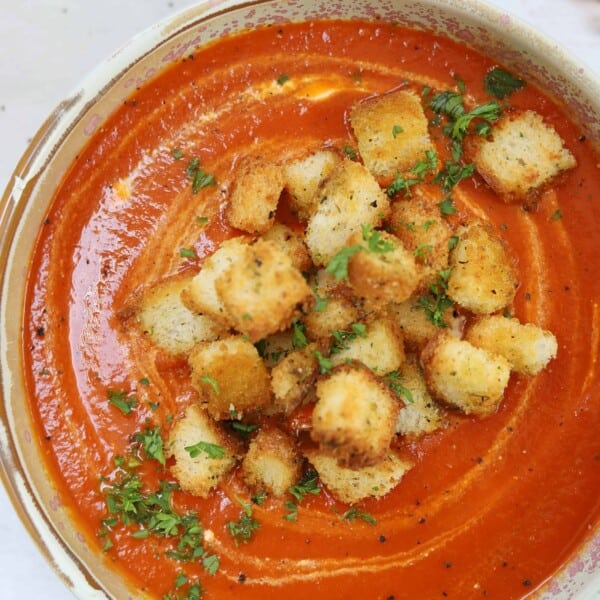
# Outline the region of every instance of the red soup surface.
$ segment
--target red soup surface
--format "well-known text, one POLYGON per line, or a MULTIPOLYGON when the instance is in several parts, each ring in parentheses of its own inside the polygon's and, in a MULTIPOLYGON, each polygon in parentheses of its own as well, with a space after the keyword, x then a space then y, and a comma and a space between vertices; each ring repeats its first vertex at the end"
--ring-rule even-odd
MULTIPOLYGON (((227 38, 197 50, 139 89, 99 130, 69 169, 55 195, 32 256, 25 302, 23 344, 28 400, 48 468, 90 542, 136 588, 158 598, 313 598, 334 599, 522 598, 540 586, 563 565, 598 521, 600 492, 599 383, 597 362, 600 334, 598 155, 563 109, 529 83, 500 102, 536 111, 554 128, 577 160, 577 167, 565 173, 529 207, 502 202, 476 173, 453 189, 454 218, 487 220, 515 258, 519 287, 510 309, 513 315, 552 331, 558 340, 558 356, 535 378, 512 374, 498 411, 482 419, 447 411, 447 425, 431 434, 396 439, 395 450, 415 464, 397 487, 381 499, 364 499, 351 512, 318 482, 318 492, 302 498, 253 498, 235 468, 205 500, 177 489, 168 466, 142 450, 153 434, 158 447, 187 406, 199 400, 184 357, 166 357, 131 322, 131 301, 139 290, 178 273, 194 274, 224 239, 237 234, 224 217, 238 159, 249 153, 275 163, 319 147, 356 148, 347 112, 357 101, 407 84, 421 91, 425 108, 428 94, 457 89, 472 106, 491 100, 482 80, 495 63, 481 54, 444 38, 383 23, 333 21, 266 27, 227 38), (217 182, 194 193, 187 170, 194 158, 217 182), (139 512, 131 523, 123 514, 128 500, 139 512), (232 536, 233 524, 246 529, 247 539, 232 536)), ((298 412, 285 425, 290 431, 311 421, 298 412)), ((447 156, 447 139, 440 135, 434 140, 441 157, 447 156)), ((294 217, 281 208, 279 218, 294 224, 294 217)))

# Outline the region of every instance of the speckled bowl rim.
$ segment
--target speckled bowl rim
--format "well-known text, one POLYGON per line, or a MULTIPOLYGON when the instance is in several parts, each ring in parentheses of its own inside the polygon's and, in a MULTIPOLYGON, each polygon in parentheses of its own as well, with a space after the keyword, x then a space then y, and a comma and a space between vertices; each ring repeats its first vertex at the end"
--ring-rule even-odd
MULTIPOLYGON (((73 518, 52 493, 52 483, 39 472, 34 480, 29 451, 36 448, 27 437, 27 416, 15 409, 22 398, 22 385, 15 355, 19 350, 19 330, 21 319, 9 318, 22 304, 21 296, 13 292, 24 287, 23 278, 29 255, 18 257, 25 220, 38 227, 51 199, 42 192, 53 176, 58 181, 67 164, 58 160, 77 130, 81 139, 91 135, 110 113, 110 104, 102 102, 119 87, 121 96, 155 75, 159 69, 147 68, 143 63, 160 51, 165 66, 196 46, 218 36, 218 29, 211 31, 210 23, 226 22, 225 31, 266 21, 281 22, 302 11, 303 3, 313 6, 308 17, 346 17, 350 11, 366 18, 398 16, 398 21, 409 26, 430 28, 432 21, 422 18, 428 10, 441 15, 433 24, 433 29, 441 27, 453 38, 473 46, 546 89, 567 107, 596 147, 600 149, 600 82, 591 69, 576 60, 557 44, 508 13, 477 0, 406 0, 302 2, 298 0, 263 0, 252 2, 229 0, 212 0, 175 14, 135 36, 129 43, 98 66, 55 110, 41 127, 15 169, 0 203, 0 389, 0 476, 18 515, 39 549, 68 588, 81 600, 130 596, 122 581, 107 583, 111 569, 98 564, 98 552, 89 548, 78 536, 73 518)), ((600 597, 600 530, 597 526, 588 533, 584 545, 555 576, 532 595, 546 600, 564 598, 591 599, 600 597)))

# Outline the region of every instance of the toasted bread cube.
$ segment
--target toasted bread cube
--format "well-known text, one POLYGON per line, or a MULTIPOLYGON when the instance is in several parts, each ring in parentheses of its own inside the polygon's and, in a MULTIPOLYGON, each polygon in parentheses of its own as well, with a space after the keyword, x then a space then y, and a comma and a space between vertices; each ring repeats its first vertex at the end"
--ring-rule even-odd
POLYGON ((241 163, 230 197, 230 203, 226 215, 230 225, 244 231, 255 234, 265 233, 273 224, 280 196, 285 184, 282 166, 267 162, 259 158, 248 158, 241 163))
POLYGON ((450 242, 453 232, 447 221, 442 218, 439 207, 421 196, 422 195, 415 191, 414 197, 394 202, 388 220, 391 230, 402 243, 405 248, 413 254, 417 263, 424 267, 424 277, 421 284, 427 285, 435 279, 438 272, 448 268, 450 242))
POLYGON ((182 290, 188 286, 190 277, 166 280, 147 289, 143 295, 136 314, 139 323, 143 330, 158 347, 173 355, 186 353, 198 342, 215 340, 227 333, 226 329, 209 316, 192 312, 184 304, 181 297, 182 290))
POLYGON ((317 304, 313 310, 306 315, 303 319, 306 327, 306 333, 308 338, 314 341, 329 337, 332 331, 337 330, 345 330, 358 320, 358 310, 349 299, 341 296, 333 296, 321 301, 321 305, 317 304))
POLYGON ((236 330, 245 334, 253 343, 272 333, 285 330, 300 314, 301 309, 309 307, 313 299, 313 293, 300 272, 293 265, 289 256, 280 250, 274 242, 260 239, 254 244, 246 248, 245 253, 218 278, 215 284, 217 291, 236 330))
POLYGON ((315 265, 326 266, 334 255, 346 245, 347 240, 353 233, 361 231, 362 226, 370 224, 376 228, 389 211, 389 200, 369 171, 359 163, 344 159, 335 166, 329 177, 318 190, 319 202, 315 212, 308 221, 306 233, 306 242, 315 265))
POLYGON ((284 166, 285 185, 290 195, 291 208, 302 221, 306 221, 311 217, 317 206, 319 199, 316 193, 323 180, 330 174, 336 164, 340 161, 340 157, 332 150, 320 150, 300 159, 294 161, 284 166))
POLYGON ((491 139, 486 139, 478 136, 470 140, 472 158, 477 170, 493 190, 506 201, 525 201, 529 199, 554 180, 558 174, 576 166, 576 160, 569 150, 563 146, 563 141, 554 128, 544 122, 542 116, 531 110, 507 114, 494 124, 491 139))
POLYGON ((206 259, 199 273, 192 278, 182 291, 182 300, 190 310, 207 314, 219 322, 228 326, 231 325, 222 301, 218 295, 215 285, 216 280, 235 262, 243 255, 250 239, 246 237, 240 237, 227 240, 211 255, 206 259))
MULTIPOLYGON (((348 265, 348 272, 350 284, 357 294, 366 300, 368 304, 376 308, 382 308, 390 302, 403 302, 415 291, 421 279, 421 270, 416 263, 413 253, 406 249, 398 238, 391 234, 383 231, 377 233, 389 249, 381 252, 365 251, 359 251, 351 256, 348 265)), ((357 245, 367 246, 361 233, 355 233, 348 241, 348 246, 357 245)))
POLYGON ((281 497, 285 495, 290 487, 294 485, 300 477, 301 457, 295 447, 293 440, 279 429, 267 426, 262 428, 251 442, 242 463, 242 473, 247 484, 257 490, 264 490, 277 497, 281 497))
POLYGON ((167 449, 175 461, 171 469, 173 475, 183 490, 199 497, 206 498, 210 492, 235 465, 238 453, 235 442, 206 412, 196 405, 190 405, 186 410, 185 415, 175 423, 170 433, 167 449), (196 453, 191 449, 201 442, 217 446, 224 455, 216 458, 210 453, 200 450, 196 453))
POLYGON ((273 404, 269 411, 272 414, 281 414, 288 415, 298 406, 314 399, 314 386, 319 370, 318 362, 313 352, 315 348, 312 344, 302 349, 293 351, 283 358, 271 371, 271 384, 274 396, 273 404))
POLYGON ((555 336, 549 331, 543 329, 531 323, 521 324, 517 318, 508 318, 498 315, 480 317, 466 333, 465 339, 475 346, 500 355, 508 360, 513 370, 522 374, 535 375, 545 368, 551 359, 555 358, 557 353, 557 342, 555 336))
POLYGON ((407 171, 423 158, 426 151, 434 149, 428 133, 428 121, 423 109, 419 96, 412 91, 400 90, 363 101, 354 106, 350 114, 350 122, 358 142, 358 148, 364 164, 376 178, 393 178, 397 172, 407 171))
POLYGON ((388 450, 395 433, 395 427, 399 405, 392 392, 370 372, 363 368, 345 366, 337 369, 329 378, 318 381, 316 388, 317 400, 312 417, 312 438, 319 443, 322 451, 330 453, 342 466, 359 467, 373 465, 383 459, 388 450))
POLYGON ((387 452, 380 461, 373 465, 356 469, 340 466, 332 456, 318 450, 311 450, 304 453, 318 472, 321 482, 325 485, 335 498, 345 503, 354 504, 368 498, 376 498, 383 497, 398 485, 406 472, 412 468, 412 464, 391 451, 387 452))
POLYGON ((241 336, 232 336, 215 342, 203 342, 193 348, 188 358, 192 373, 192 384, 199 392, 209 414, 216 420, 228 419, 235 413, 239 419, 244 413, 260 410, 271 402, 271 389, 268 371, 253 344, 241 336))
POLYGON ((387 310, 388 315, 394 320, 401 330, 405 343, 408 347, 414 350, 421 348, 440 330, 428 317, 422 306, 419 305, 418 298, 412 297, 405 301, 400 303, 394 302, 388 305, 387 310))
POLYGON ((351 361, 359 361, 378 375, 384 375, 399 368, 405 358, 403 340, 400 330, 392 320, 378 317, 367 324, 363 335, 353 335, 351 339, 346 340, 342 345, 335 344, 330 357, 332 364, 336 366, 351 361))
POLYGON ((416 436, 431 432, 443 426, 444 420, 438 406, 432 398, 428 391, 424 375, 419 365, 415 355, 408 355, 406 360, 400 367, 397 373, 398 377, 395 383, 399 383, 407 392, 400 394, 404 405, 400 410, 396 424, 396 432, 402 435, 416 436))
POLYGON ((300 232, 280 223, 275 223, 266 233, 262 235, 262 239, 273 241, 278 247, 282 251, 290 256, 293 265, 301 272, 310 270, 312 262, 302 234, 300 232))
POLYGON ((476 314, 489 314, 502 309, 512 302, 518 284, 513 265, 500 238, 496 237, 489 227, 481 223, 474 223, 459 230, 459 240, 450 255, 450 265, 452 269, 448 282, 447 294, 452 300, 476 314))
POLYGON ((429 390, 438 398, 449 404, 457 407, 467 414, 487 415, 496 411, 501 400, 510 376, 510 363, 501 356, 476 347, 466 341, 458 339, 446 331, 440 331, 426 346, 421 356, 429 390))

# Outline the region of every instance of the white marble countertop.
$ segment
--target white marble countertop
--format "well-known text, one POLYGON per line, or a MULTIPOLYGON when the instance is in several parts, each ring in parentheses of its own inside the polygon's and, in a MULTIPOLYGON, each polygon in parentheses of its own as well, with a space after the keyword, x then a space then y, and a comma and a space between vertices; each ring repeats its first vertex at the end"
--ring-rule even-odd
MULTIPOLYGON (((104 0, 100 2, 68 0, 0 0, 0 140, 0 189, 4 188, 28 142, 51 111, 95 65, 125 43, 132 35, 159 20, 194 3, 183 0, 104 0)), ((67 600, 73 597, 39 553, 18 519, 4 489, 0 487, 0 598, 7 600, 42 598, 54 600, 67 600)), ((489 0, 525 21, 560 44, 600 75, 600 0, 489 0)))

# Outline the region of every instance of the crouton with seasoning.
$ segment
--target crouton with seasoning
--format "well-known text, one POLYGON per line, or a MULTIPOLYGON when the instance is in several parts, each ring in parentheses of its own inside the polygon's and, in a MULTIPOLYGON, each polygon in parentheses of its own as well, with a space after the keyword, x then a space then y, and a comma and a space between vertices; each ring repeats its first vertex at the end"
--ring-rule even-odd
POLYGON ((521 324, 517 318, 508 318, 498 315, 480 317, 466 332, 465 339, 475 346, 502 356, 511 364, 512 370, 522 374, 535 375, 545 368, 551 359, 555 358, 557 354, 557 342, 555 336, 549 331, 543 329, 531 323, 521 324))
POLYGON ((230 436, 202 409, 196 405, 190 405, 186 410, 185 415, 174 424, 169 436, 167 447, 170 456, 174 457, 174 463, 170 469, 182 490, 203 498, 207 498, 210 492, 235 465, 239 454, 237 445, 234 439, 230 436))
POLYGON ((369 305, 375 308, 382 308, 390 302, 401 302, 409 298, 419 284, 422 276, 422 270, 416 263, 413 253, 405 248, 400 240, 388 232, 364 229, 362 233, 356 233, 350 237, 347 246, 362 246, 364 250, 356 252, 351 256, 348 262, 348 272, 349 282, 356 294, 365 299, 369 305))
MULTIPOLYGON (((402 333, 406 347, 413 350, 417 350, 423 347, 427 342, 431 338, 440 330, 427 316, 423 308, 419 303, 419 298, 414 296, 403 302, 393 302, 388 305, 386 311, 387 315, 391 317, 399 327, 402 333)), ((444 319, 448 321, 447 317, 451 315, 453 309, 449 308, 444 315, 444 319)))
POLYGON ((545 123, 542 116, 530 110, 507 113, 504 117, 493 125, 492 136, 490 140, 476 135, 469 139, 468 153, 480 174, 494 191, 506 201, 526 201, 531 199, 555 179, 559 174, 576 166, 576 160, 553 127, 545 123))
POLYGON ((399 90, 359 102, 351 109, 350 122, 357 140, 359 152, 364 163, 375 177, 388 179, 394 177, 397 172, 407 171, 423 158, 426 151, 434 149, 428 133, 428 120, 424 112, 420 97, 411 90, 399 90))
POLYGON ((271 384, 274 397, 273 402, 268 412, 272 414, 281 414, 288 415, 302 403, 305 403, 314 399, 314 385, 319 372, 319 365, 314 353, 314 344, 289 353, 271 369, 271 384))
POLYGON ((299 231, 280 223, 275 223, 267 232, 262 235, 262 239, 274 242, 278 248, 289 256, 294 266, 301 272, 307 271, 311 268, 312 264, 311 258, 303 238, 303 234, 299 231))
POLYGON ((444 419, 439 407, 429 393, 423 372, 415 355, 407 355, 407 358, 400 367, 395 378, 389 381, 399 392, 404 405, 400 410, 396 424, 396 432, 403 435, 417 436, 437 430, 444 425, 444 419))
POLYGON ((249 237, 241 236, 224 241, 216 251, 205 260, 199 273, 194 276, 182 290, 182 300, 190 310, 203 313, 210 316, 219 322, 229 326, 231 325, 223 303, 217 292, 215 285, 216 280, 236 261, 250 241, 249 237))
POLYGON ((202 402, 211 417, 218 420, 229 419, 234 412, 239 419, 246 412, 259 411, 270 404, 272 395, 269 373, 255 346, 242 336, 231 336, 218 341, 200 343, 193 348, 188 357, 188 362, 192 371, 191 379, 193 387, 200 393, 202 402))
POLYGON ((317 400, 312 416, 312 437, 319 445, 322 451, 328 453, 338 461, 340 465, 356 468, 375 464, 385 457, 395 433, 396 420, 400 406, 392 392, 369 371, 361 367, 341 366, 328 377, 318 381, 316 385, 317 400))
POLYGON ((342 296, 330 296, 332 297, 321 298, 321 302, 316 302, 314 309, 302 318, 306 328, 306 334, 308 338, 314 341, 329 337, 332 331, 337 330, 345 330, 358 320, 359 312, 355 305, 348 299, 342 296))
POLYGON ((335 366, 350 362, 358 361, 366 366, 378 375, 384 375, 399 368, 405 358, 404 347, 402 335, 398 327, 392 320, 383 318, 375 318, 364 324, 355 324, 347 330, 334 331, 334 339, 331 351, 330 359, 335 366))
POLYGON ((143 294, 136 313, 137 320, 142 329, 158 347, 173 355, 186 353, 198 342, 215 340, 222 336, 227 334, 227 329, 210 317, 190 310, 184 304, 181 297, 182 291, 190 284, 190 277, 166 280, 148 288, 143 294))
POLYGON ((231 226, 246 232, 257 234, 264 233, 273 225, 280 196, 285 184, 283 168, 279 165, 265 161, 260 158, 245 158, 239 166, 229 198, 230 203, 226 215, 228 222, 231 226))
POLYGON ((284 167, 285 186, 290 195, 290 204, 293 212, 303 221, 307 221, 313 214, 317 206, 319 199, 316 193, 323 180, 330 174, 334 167, 341 159, 334 151, 325 149, 314 152, 303 158, 288 163, 284 167))
POLYGON ((496 411, 502 398, 510 376, 510 364, 504 357, 476 347, 466 341, 458 339, 443 329, 428 343, 421 355, 421 360, 424 366, 425 376, 429 390, 437 398, 460 409, 466 414, 487 415, 496 411))
POLYGON ((268 335, 288 328, 299 315, 302 309, 308 309, 313 303, 313 292, 298 269, 294 267, 289 256, 280 250, 275 242, 259 239, 255 244, 242 248, 233 264, 215 281, 216 290, 224 305, 229 319, 235 329, 247 335, 251 342, 256 342, 268 335))
POLYGON ((353 233, 360 232, 364 225, 378 226, 389 211, 389 200, 369 171, 362 164, 346 159, 336 165, 317 193, 319 197, 318 206, 308 222, 305 239, 315 266, 325 266, 346 244, 348 239, 353 233))
POLYGON ((251 442, 241 464, 243 477, 247 484, 256 490, 265 491, 277 497, 281 497, 285 495, 290 487, 294 485, 300 476, 302 458, 296 449, 293 439, 276 427, 264 426, 258 433, 251 442))
POLYGON ((512 302, 515 295, 518 283, 513 265, 501 239, 494 234, 490 227, 482 223, 475 222, 458 230, 458 240, 455 247, 450 254, 450 262, 451 272, 448 280, 447 295, 458 304, 476 314, 489 314, 502 309, 512 302))
POLYGON ((342 466, 329 454, 318 450, 309 450, 305 455, 317 471, 321 481, 338 500, 350 504, 354 504, 368 498, 382 498, 398 485, 406 472, 412 468, 412 463, 399 457, 396 453, 389 451, 374 465, 354 469, 342 466))

